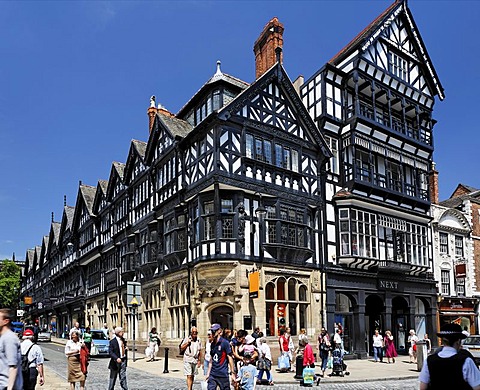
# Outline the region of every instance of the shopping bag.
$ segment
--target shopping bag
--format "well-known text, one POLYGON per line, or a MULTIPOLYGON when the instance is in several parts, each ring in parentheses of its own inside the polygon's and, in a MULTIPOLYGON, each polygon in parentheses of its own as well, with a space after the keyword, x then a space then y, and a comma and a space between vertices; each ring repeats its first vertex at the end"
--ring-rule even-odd
POLYGON ((148 347, 146 347, 145 351, 145 355, 148 357, 150 357, 152 353, 152 351, 149 345, 148 347))
POLYGON ((333 367, 333 360, 332 356, 329 356, 327 363, 327 367, 328 369, 332 369, 333 367))
POLYGON ((288 370, 290 367, 290 362, 289 358, 287 354, 282 354, 278 359, 278 368, 281 370, 288 370))
POLYGON ((208 388, 208 382, 206 381, 202 381, 200 382, 201 384, 201 390, 207 390, 208 388))
POLYGON ((303 375, 302 373, 303 379, 303 383, 306 384, 313 384, 315 377, 315 369, 310 367, 305 367, 303 370, 303 375))
POLYGON ((93 356, 97 356, 99 353, 98 349, 95 344, 92 344, 91 346, 90 355, 93 356))

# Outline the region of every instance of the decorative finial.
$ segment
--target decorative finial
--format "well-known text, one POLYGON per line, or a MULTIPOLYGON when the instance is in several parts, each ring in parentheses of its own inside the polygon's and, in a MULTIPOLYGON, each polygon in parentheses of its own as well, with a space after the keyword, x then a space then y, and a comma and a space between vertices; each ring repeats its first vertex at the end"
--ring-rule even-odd
POLYGON ((67 197, 68 196, 64 195, 64 208, 67 204, 67 197))
POLYGON ((214 76, 218 76, 223 75, 223 74, 220 67, 221 65, 221 61, 219 60, 217 60, 217 68, 216 72, 214 76))
POLYGON ((54 212, 51 212, 51 221, 53 224, 54 220, 54 212))
POLYGON ((156 99, 155 95, 152 95, 150 98, 150 107, 151 107, 155 108, 156 104, 156 99))

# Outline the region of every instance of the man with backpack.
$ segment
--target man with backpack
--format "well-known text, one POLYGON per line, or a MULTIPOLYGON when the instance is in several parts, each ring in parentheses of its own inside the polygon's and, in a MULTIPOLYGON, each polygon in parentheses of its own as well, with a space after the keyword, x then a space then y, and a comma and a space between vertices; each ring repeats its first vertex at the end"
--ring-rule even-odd
POLYGON ((9 309, 4 308, 0 310, 0 389, 8 389, 19 390, 23 389, 23 379, 21 373, 21 360, 20 343, 17 335, 10 330, 12 314, 9 309))
POLYGON ((180 347, 180 354, 183 354, 184 369, 184 373, 187 377, 187 389, 192 390, 194 381, 194 377, 198 374, 198 368, 201 364, 200 358, 200 354, 202 347, 201 341, 198 337, 198 332, 196 327, 192 327, 190 335, 181 342, 180 347))
POLYGON ((24 386, 24 390, 34 390, 37 383, 37 376, 39 376, 39 383, 41 387, 44 383, 44 374, 43 369, 44 357, 41 348, 33 342, 35 336, 33 331, 30 329, 26 329, 23 334, 21 346, 22 364, 21 366, 24 386))

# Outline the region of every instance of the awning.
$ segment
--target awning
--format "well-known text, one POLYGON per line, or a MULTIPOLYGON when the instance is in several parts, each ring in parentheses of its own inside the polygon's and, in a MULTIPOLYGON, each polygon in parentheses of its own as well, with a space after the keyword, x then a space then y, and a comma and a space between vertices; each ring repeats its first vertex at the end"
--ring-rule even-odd
POLYGON ((477 315, 477 313, 468 311, 439 311, 439 314, 442 315, 461 316, 473 316, 477 315))

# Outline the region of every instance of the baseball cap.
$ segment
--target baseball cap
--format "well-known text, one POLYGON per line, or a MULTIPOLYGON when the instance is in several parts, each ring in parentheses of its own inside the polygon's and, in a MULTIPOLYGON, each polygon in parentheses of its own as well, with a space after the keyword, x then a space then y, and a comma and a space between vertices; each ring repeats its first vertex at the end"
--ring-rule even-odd
POLYGON ((210 330, 213 332, 215 332, 219 330, 220 328, 221 330, 221 325, 217 323, 215 323, 211 325, 210 330))
POLYGON ((33 330, 29 329, 26 329, 23 333, 23 338, 32 337, 34 336, 34 334, 33 330))

